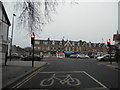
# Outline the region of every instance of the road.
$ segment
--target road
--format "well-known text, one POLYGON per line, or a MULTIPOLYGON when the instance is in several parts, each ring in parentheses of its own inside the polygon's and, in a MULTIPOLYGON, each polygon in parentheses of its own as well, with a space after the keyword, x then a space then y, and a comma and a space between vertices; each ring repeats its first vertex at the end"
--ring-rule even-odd
POLYGON ((100 63, 102 62, 98 62, 94 59, 82 59, 68 58, 60 59, 54 58, 50 58, 52 59, 43 59, 43 61, 48 62, 48 64, 38 70, 34 72, 33 73, 22 80, 18 82, 13 85, 10 86, 13 88, 17 88, 26 89, 24 88, 31 89, 48 89, 46 90, 53 89, 63 89, 61 90, 68 89, 73 90, 86 89, 97 90, 97 89, 102 90, 111 89, 111 90, 114 88, 115 90, 118 86, 118 74, 119 70, 108 67, 102 64, 100 63))

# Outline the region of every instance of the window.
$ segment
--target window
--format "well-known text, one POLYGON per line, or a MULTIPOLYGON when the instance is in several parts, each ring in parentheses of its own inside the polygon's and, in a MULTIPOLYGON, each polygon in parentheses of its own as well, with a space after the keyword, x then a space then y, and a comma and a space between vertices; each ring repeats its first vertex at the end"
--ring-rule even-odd
POLYGON ((49 50, 50 50, 50 47, 46 48, 49 50))
POLYGON ((49 43, 46 41, 44 41, 43 44, 47 45, 49 43))
POLYGON ((73 50, 74 52, 74 48, 73 46, 73 50))
POLYGON ((78 42, 78 46, 80 46, 80 42, 78 42))
POLYGON ((67 47, 65 49, 67 52, 67 47))
POLYGON ((2 24, 0 20, 0 34, 2 34, 2 24))
POLYGON ((72 43, 73 47, 75 44, 73 41, 72 43))
POLYGON ((52 41, 52 44, 55 45, 55 41, 52 41))
POLYGON ((40 47, 37 48, 40 49, 40 47))
POLYGON ((39 44, 39 41, 35 41, 35 44, 39 44))
POLYGON ((60 41, 60 45, 62 45, 62 41, 60 41))
POLYGON ((69 51, 71 51, 71 47, 69 47, 69 51))

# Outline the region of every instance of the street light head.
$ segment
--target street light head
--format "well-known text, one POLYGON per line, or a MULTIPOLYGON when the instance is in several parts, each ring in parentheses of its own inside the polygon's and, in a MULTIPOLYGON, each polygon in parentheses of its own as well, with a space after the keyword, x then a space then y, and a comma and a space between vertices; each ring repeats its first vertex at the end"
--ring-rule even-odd
POLYGON ((16 14, 13 14, 13 16, 16 16, 16 14))

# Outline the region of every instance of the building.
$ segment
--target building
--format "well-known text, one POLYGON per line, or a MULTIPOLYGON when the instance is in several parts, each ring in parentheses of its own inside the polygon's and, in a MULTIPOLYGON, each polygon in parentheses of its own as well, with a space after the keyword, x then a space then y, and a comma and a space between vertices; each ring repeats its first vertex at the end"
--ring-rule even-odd
POLYGON ((120 0, 118 3, 118 34, 120 34, 120 16, 119 18, 120 12, 120 0))
POLYGON ((95 52, 93 53, 102 52, 107 52, 107 49, 105 43, 90 43, 92 42, 87 43, 86 41, 82 41, 82 40, 77 41, 65 40, 67 41, 63 40, 50 40, 48 37, 48 40, 37 40, 36 38, 35 43, 35 48, 34 46, 35 50, 35 53, 38 54, 44 53, 44 55, 52 56, 56 56, 56 53, 59 51, 66 52, 70 52, 83 53, 88 54, 90 52, 95 52))
POLYGON ((21 46, 12 45, 12 54, 17 53, 19 56, 24 55, 30 55, 28 53, 32 51, 29 50, 29 52, 24 48, 19 47, 21 46))
POLYGON ((5 60, 5 56, 8 50, 8 36, 9 26, 11 25, 6 12, 4 7, 1 1, 0 2, 0 63, 1 63, 5 60))
POLYGON ((118 56, 120 60, 120 0, 118 3, 118 29, 117 34, 115 34, 113 35, 113 39, 115 42, 116 49, 116 53, 118 56))

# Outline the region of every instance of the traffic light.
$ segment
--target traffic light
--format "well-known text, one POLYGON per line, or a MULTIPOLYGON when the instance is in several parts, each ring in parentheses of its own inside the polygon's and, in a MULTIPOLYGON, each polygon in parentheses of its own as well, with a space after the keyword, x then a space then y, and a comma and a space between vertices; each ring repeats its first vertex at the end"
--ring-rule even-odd
POLYGON ((33 34, 31 36, 31 43, 33 46, 34 42, 35 36, 33 31, 33 34))
POLYGON ((107 45, 109 48, 111 44, 109 43, 111 43, 110 40, 111 39, 107 40, 107 45))

